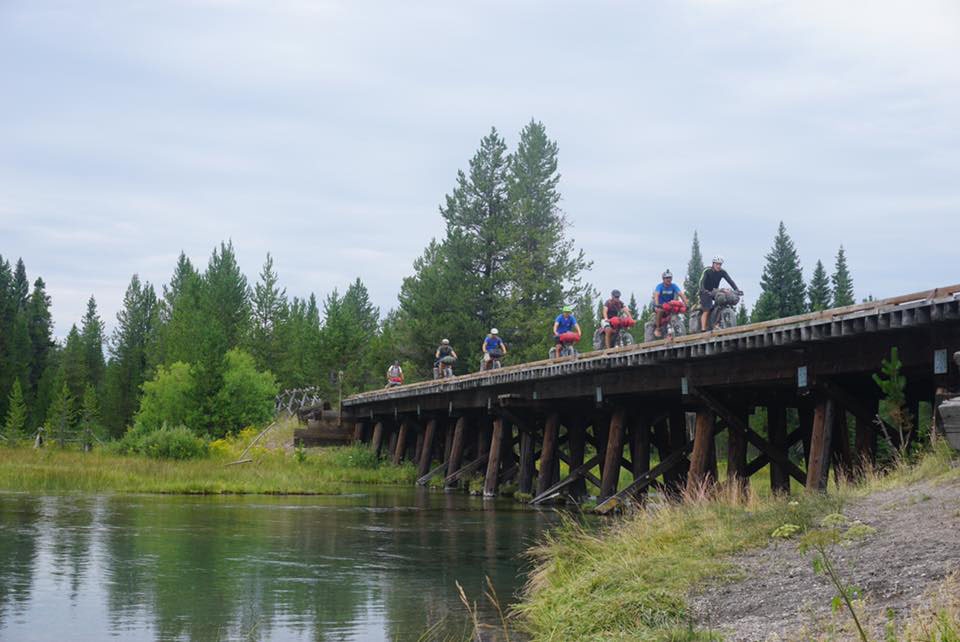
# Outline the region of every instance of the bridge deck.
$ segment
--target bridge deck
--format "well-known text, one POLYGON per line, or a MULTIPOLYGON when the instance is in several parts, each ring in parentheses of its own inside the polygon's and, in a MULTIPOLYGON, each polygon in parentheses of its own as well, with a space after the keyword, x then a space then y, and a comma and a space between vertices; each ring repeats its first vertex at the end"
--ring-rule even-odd
POLYGON ((796 348, 890 331, 918 328, 960 319, 960 284, 881 300, 707 333, 702 333, 607 350, 585 353, 570 357, 512 365, 493 371, 473 373, 439 381, 428 381, 353 395, 343 400, 343 411, 360 415, 369 406, 381 406, 433 396, 534 383, 544 381, 655 366, 683 365, 714 357, 757 354, 772 348, 796 348))

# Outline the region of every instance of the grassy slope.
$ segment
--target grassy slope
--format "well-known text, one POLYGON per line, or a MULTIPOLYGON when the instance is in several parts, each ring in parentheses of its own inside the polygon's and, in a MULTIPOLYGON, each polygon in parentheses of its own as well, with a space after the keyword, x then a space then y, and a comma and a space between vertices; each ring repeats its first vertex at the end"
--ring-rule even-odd
POLYGON ((385 464, 371 466, 367 454, 354 447, 326 449, 310 455, 301 464, 292 456, 277 452, 256 452, 252 463, 228 466, 229 459, 216 458, 188 461, 160 461, 137 456, 119 456, 97 452, 85 453, 47 448, 39 451, 29 448, 0 448, 0 489, 11 491, 28 491, 49 492, 78 491, 99 492, 103 491, 207 494, 228 493, 325 494, 340 492, 348 483, 380 484, 409 483, 416 477, 412 465, 396 466, 385 464))
POLYGON ((881 479, 873 478, 860 487, 844 485, 825 495, 795 495, 790 498, 721 496, 711 499, 689 497, 686 503, 643 511, 613 524, 597 534, 571 523, 555 532, 532 552, 536 564, 522 602, 515 608, 522 626, 538 640, 605 639, 708 639, 709 635, 689 629, 685 596, 700 583, 738 573, 725 559, 733 553, 769 543, 772 531, 787 522, 805 528, 814 526, 823 515, 839 511, 850 498, 892 485, 956 474, 945 452, 928 456, 920 465, 881 479))

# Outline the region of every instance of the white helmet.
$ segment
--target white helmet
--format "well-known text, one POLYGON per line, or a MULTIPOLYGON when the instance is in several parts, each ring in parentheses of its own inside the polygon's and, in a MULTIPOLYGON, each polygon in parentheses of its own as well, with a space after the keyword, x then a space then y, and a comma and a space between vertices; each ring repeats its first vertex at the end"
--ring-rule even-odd
POLYGON ((672 278, 672 272, 668 269, 662 273, 662 278, 664 279, 668 278, 672 278))
POLYGON ((499 333, 497 328, 493 328, 490 330, 490 334, 493 335, 498 335, 499 333))
POLYGON ((442 345, 449 345, 450 342, 449 339, 443 339, 441 342, 442 345))
POLYGON ((722 256, 718 255, 717 255, 713 257, 713 261, 711 262, 716 263, 723 264, 724 260, 722 256))

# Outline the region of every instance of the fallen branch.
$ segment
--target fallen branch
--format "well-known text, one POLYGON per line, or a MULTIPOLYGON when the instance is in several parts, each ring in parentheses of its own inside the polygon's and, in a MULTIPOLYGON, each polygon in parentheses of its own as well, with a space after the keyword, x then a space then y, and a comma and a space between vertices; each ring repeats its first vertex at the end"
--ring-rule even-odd
POLYGON ((227 466, 242 463, 246 463, 252 461, 252 459, 244 459, 244 457, 251 448, 270 430, 279 423, 275 420, 262 431, 257 436, 244 450, 240 455, 236 461, 226 464, 227 466))

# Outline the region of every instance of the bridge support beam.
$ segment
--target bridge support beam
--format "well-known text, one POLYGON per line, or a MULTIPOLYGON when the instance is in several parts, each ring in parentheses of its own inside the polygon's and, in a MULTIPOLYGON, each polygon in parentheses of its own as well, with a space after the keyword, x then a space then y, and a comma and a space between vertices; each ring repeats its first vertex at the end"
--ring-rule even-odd
POLYGON ((404 455, 407 449, 407 440, 410 429, 410 424, 409 420, 403 420, 398 431, 393 453, 393 464, 398 465, 403 461, 404 455))
MULTIPOLYGON (((586 442, 586 420, 581 416, 575 416, 567 425, 570 459, 569 467, 571 471, 582 466, 584 462, 586 442)), ((578 501, 587 496, 585 479, 581 476, 571 483, 568 494, 578 501)))
MULTIPOLYGON (((651 428, 648 415, 641 413, 635 416, 629 427, 629 440, 633 478, 637 479, 645 475, 650 470, 650 446, 651 428)), ((648 488, 644 487, 636 494, 636 499, 641 502, 645 500, 648 488)))
MULTIPOLYGON (((787 444, 786 408, 782 402, 776 401, 767 406, 767 424, 769 440, 772 448, 781 452, 787 453, 788 449, 787 444)), ((790 492, 790 479, 789 474, 785 467, 770 461, 770 482, 772 492, 780 494, 790 492)))
POLYGON ((529 429, 523 428, 520 433, 520 459, 518 477, 518 489, 521 494, 532 495, 533 485, 533 479, 535 471, 535 449, 534 436, 529 429))
POLYGON ((834 471, 835 480, 838 484, 842 479, 849 477, 853 471, 853 459, 850 446, 850 438, 847 420, 847 414, 843 406, 834 403, 832 446, 832 452, 831 459, 834 471))
POLYGON ((384 425, 382 421, 378 421, 374 426, 371 442, 371 449, 378 458, 379 456, 382 445, 384 432, 384 425))
POLYGON ((467 423, 466 417, 462 416, 457 419, 453 433, 453 437, 446 472, 448 477, 460 470, 465 443, 467 423))
POLYGON ((695 489, 699 486, 706 485, 716 481, 714 436, 715 422, 715 416, 711 410, 705 408, 697 411, 693 450, 691 454, 689 473, 687 481, 688 487, 695 489), (713 464, 709 463, 712 456, 713 464))
MULTIPOLYGON (((727 484, 735 484, 745 488, 749 483, 749 477, 747 473, 747 434, 738 430, 727 430, 728 441, 727 464, 727 484)), ((736 412, 745 425, 749 425, 749 410, 745 408, 738 408, 736 412)))
POLYGON ((489 449, 489 453, 483 491, 484 497, 493 497, 497 494, 501 460, 503 452, 509 444, 509 439, 505 439, 505 431, 504 420, 498 417, 493 420, 493 424, 489 449))
POLYGON ((622 462, 622 455, 624 442, 625 422, 625 412, 623 408, 616 408, 611 415, 609 427, 607 444, 602 475, 600 495, 598 499, 602 501, 616 492, 619 481, 620 470, 622 462))
POLYGON ((431 458, 433 450, 433 443, 437 425, 437 421, 434 417, 428 420, 424 433, 418 464, 418 478, 426 475, 430 468, 431 458))
POLYGON ((547 417, 544 426, 544 431, 540 461, 540 468, 537 483, 537 494, 541 494, 553 484, 555 469, 559 462, 557 453, 559 425, 559 413, 551 412, 547 417))
POLYGON ((831 455, 833 429, 834 401, 828 397, 824 399, 818 399, 814 408, 812 432, 810 439, 809 458, 807 470, 806 490, 811 491, 825 491, 827 486, 831 455))

